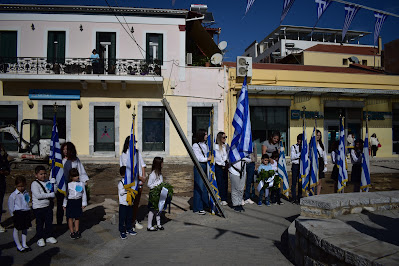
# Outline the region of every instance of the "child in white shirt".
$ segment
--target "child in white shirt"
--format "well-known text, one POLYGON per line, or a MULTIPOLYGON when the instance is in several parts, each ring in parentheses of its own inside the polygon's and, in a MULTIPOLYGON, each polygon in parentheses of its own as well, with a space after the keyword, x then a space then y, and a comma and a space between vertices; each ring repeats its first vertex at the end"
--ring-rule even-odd
POLYGON ((121 166, 120 169, 120 174, 122 178, 120 182, 118 182, 118 186, 119 208, 119 227, 120 237, 121 239, 125 239, 127 238, 127 234, 131 235, 135 235, 138 233, 134 231, 133 226, 133 205, 129 205, 127 201, 127 191, 124 187, 124 179, 126 171, 126 166, 121 166))
MULTIPOLYGON (((163 158, 159 157, 155 157, 153 161, 152 167, 152 171, 149 177, 147 185, 150 189, 150 190, 159 185, 163 182, 163 177, 161 172, 163 165, 163 158)), ((148 209, 149 207, 148 222, 147 231, 151 231, 164 230, 164 228, 161 224, 160 213, 163 210, 156 211, 154 206, 150 203, 149 202, 148 209), (156 217, 157 227, 152 227, 153 218, 156 213, 156 217)), ((151 202, 151 200, 148 201, 151 202)))

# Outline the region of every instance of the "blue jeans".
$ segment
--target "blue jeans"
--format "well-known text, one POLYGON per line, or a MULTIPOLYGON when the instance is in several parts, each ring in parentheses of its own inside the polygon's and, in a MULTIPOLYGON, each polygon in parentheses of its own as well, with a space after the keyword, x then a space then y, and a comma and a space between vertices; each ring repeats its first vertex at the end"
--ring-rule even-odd
MULTIPOLYGON (((195 166, 194 167, 194 185, 193 206, 193 211, 196 212, 203 210, 208 207, 209 207, 209 199, 207 190, 200 175, 195 166)), ((204 172, 207 173, 207 164, 205 163, 200 163, 201 166, 204 172)))
POLYGON ((216 165, 215 168, 215 172, 218 189, 221 200, 222 201, 227 201, 228 189, 228 174, 227 170, 225 170, 220 166, 216 165))
POLYGON ((133 220, 133 206, 128 206, 120 204, 119 205, 119 231, 122 232, 120 233, 125 232, 133 228, 132 224, 133 220))
POLYGON ((265 193, 265 190, 268 190, 266 194, 267 194, 265 198, 265 202, 269 202, 270 204, 270 192, 269 188, 264 188, 264 187, 260 190, 259 195, 259 202, 262 202, 264 193, 265 193))
POLYGON ((298 200, 302 197, 302 185, 300 181, 299 183, 300 177, 300 165, 298 164, 292 164, 292 180, 291 189, 292 199, 293 201, 298 200), (298 189, 298 195, 297 197, 296 190, 296 186, 298 189))
POLYGON ((244 194, 244 200, 246 200, 250 198, 251 188, 251 186, 254 181, 255 166, 255 162, 253 162, 246 164, 247 179, 246 180, 246 186, 244 194))

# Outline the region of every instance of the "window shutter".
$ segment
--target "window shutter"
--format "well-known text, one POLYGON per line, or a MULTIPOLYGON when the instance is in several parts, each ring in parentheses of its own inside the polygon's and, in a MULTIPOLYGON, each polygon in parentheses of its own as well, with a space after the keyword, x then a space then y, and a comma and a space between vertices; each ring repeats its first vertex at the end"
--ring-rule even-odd
POLYGON ((163 65, 163 34, 159 34, 158 37, 158 58, 156 58, 160 60, 160 64, 163 65))

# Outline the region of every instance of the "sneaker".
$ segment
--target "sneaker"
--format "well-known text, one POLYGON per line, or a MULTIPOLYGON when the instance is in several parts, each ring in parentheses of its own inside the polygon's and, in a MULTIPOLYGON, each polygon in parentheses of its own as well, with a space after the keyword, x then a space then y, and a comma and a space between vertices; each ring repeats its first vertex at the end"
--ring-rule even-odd
POLYGON ((244 210, 243 206, 239 206, 240 210, 243 212, 245 212, 245 208, 244 210))
POLYGON ((143 229, 143 225, 141 225, 137 220, 135 223, 135 229, 143 229))
POLYGON ((277 203, 280 205, 284 205, 284 202, 281 201, 277 203))
POLYGON ((42 238, 37 241, 37 245, 40 247, 44 247, 46 245, 44 239, 42 238))
POLYGON ((266 206, 270 207, 271 205, 269 201, 266 201, 265 205, 266 203, 266 206))
POLYGON ((126 232, 130 235, 134 235, 132 236, 137 235, 137 232, 132 229, 131 229, 126 232))
POLYGON ((225 201, 221 201, 221 205, 224 206, 228 205, 229 204, 225 201))
POLYGON ((241 205, 244 206, 245 205, 245 201, 243 200, 242 199, 241 205))
POLYGON ((78 231, 76 232, 75 233, 76 239, 82 238, 81 237, 81 233, 82 232, 78 231))
POLYGON ((203 210, 199 211, 194 213, 201 215, 205 215, 207 213, 203 210))
POLYGON ((0 225, 0 233, 4 233, 6 230, 3 226, 0 225))
POLYGON ((55 244, 58 242, 54 237, 50 237, 46 239, 47 244, 48 243, 55 244))
POLYGON ((247 204, 253 204, 256 202, 252 201, 249 197, 248 199, 244 201, 246 205, 247 204))
POLYGON ((258 201, 257 205, 260 206, 262 206, 262 201, 258 201))
POLYGON ((121 232, 120 234, 120 238, 123 239, 127 239, 127 236, 125 232, 121 232))
POLYGON ((25 248, 21 247, 21 249, 17 247, 17 251, 21 253, 22 253, 26 252, 25 248))
POLYGON ((70 238, 74 240, 77 239, 76 234, 75 232, 71 233, 70 234, 70 238))
POLYGON ((235 212, 241 212, 241 208, 240 207, 242 206, 234 206, 233 208, 235 212))

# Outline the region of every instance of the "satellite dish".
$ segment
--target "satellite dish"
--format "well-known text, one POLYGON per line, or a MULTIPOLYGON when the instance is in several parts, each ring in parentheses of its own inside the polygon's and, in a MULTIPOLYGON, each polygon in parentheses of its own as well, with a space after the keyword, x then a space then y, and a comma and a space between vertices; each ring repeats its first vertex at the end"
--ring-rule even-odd
POLYGON ((211 58, 211 63, 215 65, 220 65, 222 61, 223 57, 222 54, 219 53, 215 53, 211 58))
POLYGON ((226 41, 222 41, 218 44, 218 48, 222 51, 225 50, 227 46, 227 42, 226 41))

